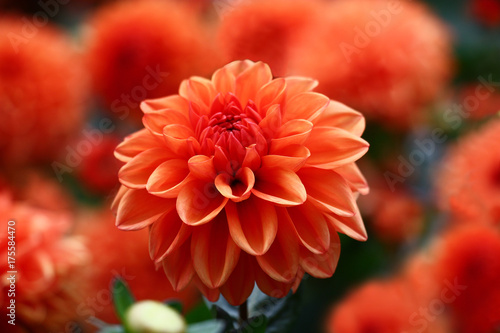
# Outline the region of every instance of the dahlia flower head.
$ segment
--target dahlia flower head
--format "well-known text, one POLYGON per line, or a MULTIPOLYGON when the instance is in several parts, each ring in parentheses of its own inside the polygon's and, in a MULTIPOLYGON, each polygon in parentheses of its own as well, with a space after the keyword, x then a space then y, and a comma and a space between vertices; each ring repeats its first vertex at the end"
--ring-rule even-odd
POLYGON ((82 284, 82 274, 88 259, 87 249, 79 238, 66 235, 73 224, 70 215, 62 212, 57 212, 35 207, 24 202, 13 201, 8 193, 2 192, 0 196, 0 216, 4 222, 14 221, 15 235, 15 269, 9 266, 7 260, 8 249, 12 251, 9 237, 13 236, 11 228, 9 235, 7 226, 0 231, 1 255, 6 259, 0 265, 0 271, 2 294, 0 301, 2 305, 2 315, 9 311, 7 306, 10 301, 6 294, 9 289, 9 271, 17 270, 16 279, 15 301, 17 317, 15 318, 34 331, 62 330, 67 322, 78 317, 74 310, 83 297, 82 284))
POLYGON ((500 139, 500 119, 494 119, 483 125, 480 129, 461 138, 458 143, 453 146, 446 155, 435 177, 438 202, 440 208, 450 213, 453 224, 483 224, 500 225, 500 152, 498 148, 498 143, 500 139))
POLYGON ((365 125, 363 115, 318 93, 311 92, 318 82, 308 78, 292 77, 274 79, 269 66, 263 63, 246 60, 233 62, 216 71, 210 80, 195 76, 181 83, 178 95, 142 102, 144 129, 129 136, 115 150, 116 157, 126 163, 119 172, 121 187, 113 203, 117 226, 125 231, 150 227, 150 254, 155 263, 162 266, 174 289, 180 290, 193 280, 209 300, 216 300, 221 293, 233 305, 242 304, 250 294, 256 283, 263 292, 274 297, 283 297, 298 286, 305 271, 318 278, 330 277, 334 273, 340 250, 338 231, 359 240, 365 240, 367 235, 355 201, 359 193, 368 193, 367 183, 354 162, 368 150, 368 143, 360 138, 365 125))

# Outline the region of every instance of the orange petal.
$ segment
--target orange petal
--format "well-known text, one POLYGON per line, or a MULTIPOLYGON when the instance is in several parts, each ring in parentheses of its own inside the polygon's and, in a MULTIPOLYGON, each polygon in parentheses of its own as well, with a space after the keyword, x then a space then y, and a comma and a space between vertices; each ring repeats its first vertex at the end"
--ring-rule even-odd
POLYGON ((278 209, 278 222, 279 220, 278 232, 274 241, 267 252, 264 254, 256 257, 258 263, 263 270, 267 274, 275 280, 282 282, 291 282, 295 277, 299 267, 299 239, 297 238, 295 229, 288 215, 284 211, 283 209, 278 209))
POLYGON ((285 78, 286 83, 287 99, 287 103, 292 98, 297 95, 301 93, 312 91, 318 85, 318 81, 305 77, 291 76, 285 78))
POLYGON ((199 77, 192 77, 189 79, 181 82, 179 90, 179 94, 190 102, 195 103, 202 108, 205 112, 208 111, 216 95, 216 91, 211 81, 205 78, 199 77))
POLYGON ((261 199, 272 202, 278 205, 288 206, 299 205, 306 201, 307 195, 306 190, 296 173, 288 169, 276 168, 262 168, 255 172, 256 180, 252 193, 261 199))
POLYGON ((260 290, 264 293, 272 297, 277 298, 282 298, 288 295, 292 287, 293 283, 291 282, 285 283, 287 282, 280 282, 273 279, 269 276, 255 263, 254 265, 255 269, 255 276, 256 282, 260 290))
POLYGON ((119 202, 117 212, 116 225, 119 229, 126 230, 135 230, 143 228, 151 224, 164 214, 175 208, 175 200, 161 198, 150 194, 145 190, 128 189, 119 202))
POLYGON ((123 162, 127 162, 140 153, 144 151, 152 148, 156 148, 165 147, 164 141, 158 138, 151 134, 149 130, 143 129, 126 137, 123 142, 118 145, 114 153, 115 157, 119 160, 123 162))
POLYGON ((255 62, 254 62, 250 60, 236 60, 224 66, 223 68, 226 68, 230 74, 231 74, 235 77, 239 77, 238 76, 249 68, 255 65, 255 62))
POLYGON ((266 138, 275 138, 276 134, 280 129, 282 124, 281 115, 281 110, 280 105, 272 105, 268 110, 265 117, 260 121, 259 126, 263 133, 266 138))
POLYGON ((149 233, 149 252, 152 259, 156 262, 160 262, 168 255, 180 247, 189 237, 191 233, 191 228, 181 221, 174 209, 172 211, 164 215, 151 225, 149 233))
POLYGON ((226 66, 222 68, 215 71, 212 77, 212 81, 215 88, 217 92, 225 94, 231 92, 235 92, 235 76, 226 66))
POLYGON ((367 182, 365 178, 355 163, 351 163, 337 168, 336 167, 334 171, 338 173, 346 179, 351 188, 352 192, 358 192, 366 196, 369 192, 369 187, 367 182))
POLYGON ((121 185, 118 190, 114 197, 113 201, 111 205, 111 211, 116 215, 118 208, 120 202, 125 193, 129 190, 129 188, 125 186, 121 185))
POLYGON ((198 180, 194 180, 184 185, 178 195, 176 207, 179 215, 183 222, 189 225, 200 225, 211 221, 224 207, 227 203, 228 199, 221 195, 217 190, 212 183, 198 180))
POLYGON ((313 126, 311 122, 305 120, 298 119, 289 121, 282 126, 276 135, 276 138, 271 140, 271 145, 270 149, 275 150, 283 149, 291 145, 298 144, 303 144, 307 140, 310 135, 312 131, 313 126))
POLYGON ((309 200, 321 209, 342 216, 354 216, 355 204, 351 189, 343 177, 333 171, 314 168, 303 168, 297 173, 304 185, 307 191, 309 200))
POLYGON ((252 257, 246 253, 242 252, 237 264, 232 273, 224 285, 220 287, 220 290, 226 300, 233 306, 237 306, 243 303, 249 297, 253 290, 255 285, 255 279, 253 270, 252 257))
POLYGON ((220 295, 220 291, 219 288, 210 288, 205 285, 196 274, 193 279, 194 282, 197 287, 205 297, 206 298, 211 302, 215 302, 219 299, 220 295))
POLYGON ((317 278, 328 278, 332 276, 335 271, 340 255, 340 240, 336 231, 332 230, 330 234, 330 247, 324 254, 317 254, 310 252, 306 247, 301 247, 300 252, 300 265, 307 273, 317 278))
POLYGON ((318 118, 313 121, 315 127, 337 127, 348 131, 357 136, 361 136, 365 128, 365 118, 361 113, 354 110, 341 103, 332 100, 326 109, 318 118))
POLYGON ((262 62, 256 62, 243 71, 243 72, 236 77, 235 86, 235 94, 238 98, 242 106, 246 105, 249 99, 255 100, 258 92, 261 88, 272 80, 272 74, 270 69, 268 65, 262 62))
POLYGON ((285 79, 279 78, 272 81, 265 85, 258 91, 255 102, 261 115, 266 115, 267 111, 270 106, 282 103, 284 96, 285 98, 286 86, 285 79))
POLYGON ((311 155, 306 164, 327 169, 338 167, 355 161, 365 154, 369 146, 367 142, 357 136, 338 128, 319 127, 312 130, 311 134, 304 145, 309 148, 311 155))
POLYGON ((290 169, 294 171, 298 171, 303 166, 310 155, 309 150, 305 146, 301 145, 291 145, 277 149, 273 147, 270 151, 268 155, 262 157, 262 168, 275 168, 280 167, 290 169))
POLYGON ((367 233, 358 208, 355 205, 355 212, 354 216, 350 217, 345 217, 329 214, 325 215, 326 220, 339 232, 343 233, 348 236, 354 239, 361 241, 366 241, 368 237, 367 233))
POLYGON ((161 112, 145 114, 143 117, 143 123, 145 127, 151 131, 154 135, 159 136, 163 136, 163 128, 168 125, 172 125, 177 124, 189 127, 191 126, 191 121, 190 123, 189 118, 179 112, 168 109, 161 112))
POLYGON ((190 241, 188 240, 179 248, 171 253, 162 261, 162 265, 165 273, 172 286, 175 291, 179 291, 186 287, 194 276, 194 268, 192 262, 190 247, 190 241))
POLYGON ((252 196, 243 202, 235 203, 230 201, 226 206, 227 221, 232 238, 239 247, 248 253, 254 255, 260 255, 266 253, 276 237, 278 226, 278 222, 276 212, 273 205, 267 202, 252 196))
POLYGON ((222 212, 211 222, 193 229, 191 248, 194 268, 201 281, 209 288, 218 288, 224 284, 234 269, 238 261, 240 249, 230 236, 227 224, 226 215, 222 212))
POLYGON ((234 178, 225 173, 220 173, 215 179, 214 183, 218 191, 225 197, 237 202, 245 200, 250 196, 250 192, 254 186, 255 182, 255 178, 254 174, 250 168, 246 167, 239 169, 234 178))
POLYGON ((166 109, 174 110, 182 114, 187 115, 188 113, 188 101, 184 98, 178 95, 170 95, 170 96, 154 99, 149 99, 142 102, 140 106, 142 111, 145 113, 154 113, 166 109))
POLYGON ((246 147, 246 153, 244 159, 242 163, 242 168, 247 167, 253 170, 260 168, 261 164, 261 160, 260 155, 257 150, 255 145, 251 145, 250 147, 246 147))
POLYGON ((189 141, 188 139, 193 138, 194 140, 194 133, 191 128, 181 125, 175 124, 171 125, 165 126, 163 130, 163 134, 166 144, 172 151, 180 156, 191 157, 190 154, 191 153, 189 141))
POLYGON ((210 157, 203 155, 197 155, 190 158, 188 162, 188 166, 192 176, 198 179, 205 180, 212 180, 216 177, 216 173, 214 163, 214 156, 210 157))
POLYGON ((151 148, 140 153, 126 163, 119 171, 118 175, 120 182, 130 188, 142 189, 146 187, 147 182, 150 176, 159 165, 168 159, 175 158, 175 155, 164 148, 151 148))
POLYGON ((303 119, 311 121, 318 117, 326 108, 330 102, 329 98, 324 95, 318 93, 312 92, 307 92, 296 95, 290 99, 284 110, 283 120, 286 121, 294 119, 303 119))
POLYGON ((310 202, 306 201, 303 205, 287 208, 286 210, 291 219, 292 220, 298 236, 304 246, 308 248, 311 252, 319 254, 323 253, 328 250, 330 243, 330 233, 328 229, 328 225, 326 220, 322 213, 310 202))
POLYGON ((148 179, 147 186, 148 192, 155 195, 166 198, 175 198, 179 193, 182 188, 190 179, 188 176, 189 172, 188 163, 184 160, 178 159, 173 159, 164 162, 157 167, 148 179))

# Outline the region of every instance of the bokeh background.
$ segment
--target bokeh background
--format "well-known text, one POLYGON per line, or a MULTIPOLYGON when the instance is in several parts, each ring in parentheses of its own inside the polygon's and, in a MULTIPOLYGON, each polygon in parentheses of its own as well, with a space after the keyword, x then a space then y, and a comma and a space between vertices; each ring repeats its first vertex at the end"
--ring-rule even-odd
POLYGON ((1 332, 95 332, 100 322, 118 323, 111 301, 110 282, 114 276, 122 275, 138 299, 180 299, 186 313, 202 301, 194 286, 176 295, 161 271, 156 271, 147 251, 147 231, 127 232, 116 230, 109 206, 118 186, 119 163, 113 156, 114 148, 125 136, 141 128, 140 101, 176 93, 180 82, 191 75, 208 76, 227 62, 241 58, 267 62, 276 76, 303 75, 319 80, 317 90, 362 112, 368 121, 364 137, 372 147, 359 164, 370 185, 370 193, 357 199, 370 237, 365 243, 342 236, 342 254, 333 278, 322 280, 306 277, 298 291, 299 305, 290 332, 389 332, 445 332, 500 333, 500 0, 427 1, 345 0, 114 0, 0 0, 0 218, 5 227, 0 227, 1 320, 1 332), (16 327, 7 324, 7 222, 11 219, 16 220, 16 264, 19 272, 16 287, 16 327))

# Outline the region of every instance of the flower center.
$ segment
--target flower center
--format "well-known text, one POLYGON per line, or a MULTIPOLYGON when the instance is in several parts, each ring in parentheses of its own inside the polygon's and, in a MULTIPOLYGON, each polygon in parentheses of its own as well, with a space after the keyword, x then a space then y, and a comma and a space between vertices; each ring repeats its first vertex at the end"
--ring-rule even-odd
POLYGON ((228 93, 226 94, 219 94, 212 103, 209 115, 201 119, 198 125, 200 132, 199 138, 202 145, 202 152, 206 155, 211 155, 215 153, 216 148, 220 148, 232 166, 233 171, 236 171, 241 165, 246 154, 246 148, 255 145, 262 154, 267 148, 267 144, 259 124, 262 118, 257 111, 257 107, 253 101, 249 100, 244 108, 235 95, 228 93))

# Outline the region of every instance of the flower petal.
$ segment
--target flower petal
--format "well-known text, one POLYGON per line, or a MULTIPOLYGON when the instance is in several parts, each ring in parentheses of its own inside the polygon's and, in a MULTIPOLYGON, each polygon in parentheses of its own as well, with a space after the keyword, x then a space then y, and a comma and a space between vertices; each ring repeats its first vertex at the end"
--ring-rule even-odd
POLYGON ((336 231, 332 230, 330 234, 330 247, 325 253, 319 254, 311 253, 306 247, 301 247, 300 252, 300 265, 307 273, 317 278, 328 278, 332 276, 335 271, 340 255, 340 240, 336 231))
POLYGON ((304 146, 309 148, 311 155, 306 163, 309 165, 329 169, 341 166, 355 161, 365 154, 368 149, 369 145, 366 141, 351 133, 338 128, 320 127, 315 127, 312 131, 304 146))
POLYGON ((181 221, 174 208, 170 212, 162 216, 151 225, 149 233, 149 252, 152 259, 156 262, 161 262, 164 258, 177 249, 188 239, 191 234, 191 228, 181 221))
POLYGON ((272 74, 270 69, 268 65, 262 62, 256 62, 243 71, 243 72, 236 77, 235 86, 235 94, 238 98, 242 106, 246 105, 249 99, 251 100, 255 100, 258 92, 261 88, 272 80, 272 74))
POLYGON ((167 109, 174 110, 182 114, 187 115, 188 113, 188 101, 184 98, 178 95, 170 95, 170 96, 154 99, 149 99, 142 102, 140 106, 141 110, 145 113, 153 113, 161 111, 167 109))
POLYGON ((215 302, 219 299, 220 295, 220 289, 218 288, 210 288, 205 285, 196 274, 193 279, 193 281, 197 287, 199 291, 203 294, 206 299, 211 302, 215 302))
POLYGON ((171 253, 163 259, 162 264, 165 273, 172 286, 175 291, 179 291, 186 287, 189 283, 193 277, 195 272, 192 262, 190 247, 191 242, 188 240, 179 248, 171 253))
POLYGON ((359 209, 355 205, 355 212, 354 216, 350 217, 344 217, 330 214, 324 215, 328 223, 334 226, 337 231, 343 233, 351 238, 361 241, 366 241, 368 237, 359 209))
POLYGON ((286 106, 284 110, 283 120, 286 121, 294 119, 302 119, 306 120, 311 121, 318 117, 327 107, 330 101, 329 98, 324 95, 318 93, 312 92, 306 92, 297 95, 291 98, 286 106))
POLYGON ((280 105, 272 105, 268 110, 264 118, 259 122, 259 126, 261 130, 266 138, 274 138, 282 126, 281 111, 280 105))
POLYGON ((306 162, 310 154, 309 150, 305 146, 301 145, 291 145, 286 147, 282 147, 279 149, 274 148, 270 150, 270 154, 262 157, 262 167, 269 168, 273 168, 280 167, 290 169, 294 171, 298 171, 306 162))
POLYGON ((198 179, 203 180, 208 180, 206 181, 213 180, 216 176, 216 172, 214 164, 214 156, 210 157, 203 155, 197 155, 189 158, 188 164, 189 170, 192 176, 198 179))
POLYGON ((215 179, 214 183, 218 191, 225 197, 237 202, 245 200, 250 196, 250 192, 254 186, 255 182, 255 178, 254 174, 251 169, 247 167, 242 167, 244 168, 239 169, 235 176, 232 177, 226 173, 220 173, 215 179))
POLYGON ((315 126, 322 127, 337 127, 348 131, 357 136, 361 136, 365 128, 365 119, 361 113, 354 110, 341 103, 332 100, 324 112, 317 118, 313 122, 315 126))
POLYGON ((178 213, 183 222, 189 225, 200 225, 211 221, 224 207, 227 203, 228 199, 221 195, 217 190, 212 183, 198 180, 193 180, 183 186, 178 195, 176 205, 178 213))
POLYGON ((145 190, 128 189, 123 195, 118 205, 116 221, 116 225, 119 229, 126 230, 136 230, 141 229, 153 223, 163 214, 164 214, 175 208, 175 200, 161 198, 150 194, 145 190))
POLYGON ((118 145, 114 153, 115 157, 119 160, 123 162, 127 162, 140 153, 144 151, 152 148, 156 148, 165 147, 164 141, 152 135, 147 129, 143 129, 126 137, 123 142, 118 145))
POLYGON ((178 195, 184 184, 185 184, 191 179, 188 177, 189 173, 188 163, 184 160, 178 159, 173 159, 164 162, 157 167, 148 179, 147 188, 148 192, 155 195, 166 198, 174 198, 178 195))
POLYGON ((255 172, 256 180, 252 193, 261 199, 272 202, 278 205, 289 206, 299 205, 305 202, 307 197, 306 190, 296 173, 288 169, 280 168, 262 168, 255 172))
POLYGON ((255 276, 256 282, 260 290, 266 294, 272 297, 277 298, 282 298, 286 296, 290 291, 294 282, 280 282, 275 280, 264 272, 257 263, 254 263, 255 271, 255 276))
POLYGON ((311 133, 313 126, 311 122, 305 120, 297 119, 289 121, 282 126, 278 132, 275 138, 271 140, 271 150, 277 150, 282 149, 294 144, 303 144, 307 140, 311 133))
POLYGON ((180 95, 185 98, 192 103, 195 103, 203 109, 207 111, 210 107, 216 95, 216 91, 211 81, 205 78, 199 77, 194 76, 187 80, 182 81, 180 85, 179 92, 180 95))
POLYGON ((229 201, 225 208, 227 217, 227 221, 232 238, 239 247, 248 253, 254 255, 261 255, 267 252, 275 238, 278 228, 278 219, 273 205, 255 197, 251 196, 248 200, 237 203, 229 201))
POLYGON ((215 88, 217 92, 224 94, 231 92, 234 92, 235 88, 235 74, 231 72, 227 65, 222 68, 215 71, 212 77, 212 81, 215 88))
POLYGON ((187 157, 187 158, 191 157, 193 152, 190 146, 190 138, 194 139, 194 133, 190 127, 177 124, 172 125, 168 125, 164 127, 163 132, 164 139, 166 143, 167 147, 175 153, 180 156, 187 157))
POLYGON ((249 297, 253 290, 255 285, 255 281, 252 261, 252 257, 246 253, 242 252, 238 261, 238 263, 224 285, 220 287, 220 290, 226 300, 233 306, 237 306, 243 303, 249 297))
POLYGON ((304 246, 308 248, 311 252, 319 254, 323 253, 328 250, 330 243, 330 234, 327 222, 324 216, 313 204, 308 201, 306 201, 303 205, 286 208, 286 210, 294 225, 298 236, 304 246))
POLYGON ((224 284, 234 269, 239 259, 240 249, 234 242, 229 233, 225 214, 221 213, 211 222, 193 229, 191 245, 191 251, 195 270, 201 281, 209 288, 218 288, 224 284))
POLYGON ((295 76, 285 77, 286 85, 287 97, 287 101, 299 94, 304 92, 308 92, 313 90, 314 88, 318 86, 318 81, 310 78, 295 76))
POLYGON ((336 167, 334 171, 338 173, 343 177, 344 177, 350 186, 353 192, 358 192, 366 196, 369 192, 369 187, 367 182, 365 178, 355 163, 354 162, 337 168, 336 167))
POLYGON ((146 187, 149 177, 158 166, 165 161, 175 157, 175 155, 164 148, 151 148, 140 153, 126 163, 119 171, 118 175, 120 182, 130 188, 142 189, 146 187))
POLYGON ((153 134, 161 137, 163 134, 163 128, 168 125, 172 125, 176 124, 188 127, 192 125, 189 118, 179 112, 168 109, 166 109, 161 112, 145 114, 142 119, 145 127, 153 134))
POLYGON ((265 115, 271 105, 281 104, 286 94, 286 86, 285 79, 279 78, 272 81, 265 85, 258 91, 255 102, 261 115, 265 115))
POLYGON ((334 171, 314 168, 303 168, 297 173, 304 185, 308 194, 308 200, 309 200, 321 209, 342 216, 353 216, 354 214, 356 205, 350 188, 345 179, 334 171))
POLYGON ((290 218, 284 211, 283 209, 278 209, 278 232, 275 239, 269 249, 265 254, 256 257, 258 264, 264 271, 267 274, 275 280, 282 282, 291 282, 295 277, 299 267, 299 240, 296 235, 296 231, 290 218))

